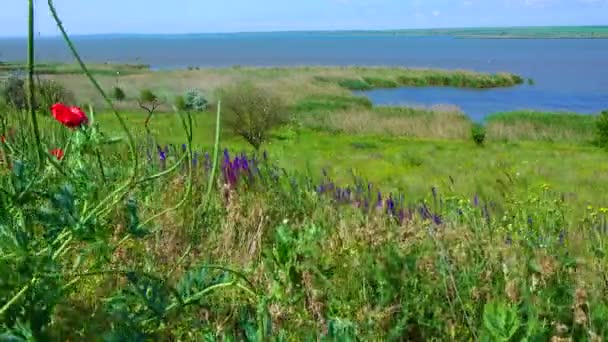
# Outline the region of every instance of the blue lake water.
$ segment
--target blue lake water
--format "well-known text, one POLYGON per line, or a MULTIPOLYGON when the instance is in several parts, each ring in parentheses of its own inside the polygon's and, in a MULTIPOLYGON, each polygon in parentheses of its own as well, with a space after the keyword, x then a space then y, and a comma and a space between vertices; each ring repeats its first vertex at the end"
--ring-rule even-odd
POLYGON ((604 94, 573 89, 569 91, 561 90, 544 89, 534 86, 523 85, 518 87, 476 90, 472 89, 462 89, 442 87, 412 88, 381 89, 357 93, 368 96, 376 105, 399 105, 419 107, 429 107, 435 105, 448 104, 457 106, 474 120, 480 121, 488 114, 499 112, 519 110, 530 110, 564 112, 573 112, 587 114, 596 114, 603 110, 608 109, 608 97, 604 94))
MULTIPOLYGON (((455 104, 473 117, 478 118, 493 112, 519 109, 558 110, 594 113, 608 106, 608 39, 461 39, 450 37, 407 37, 395 35, 345 34, 294 32, 287 33, 214 34, 150 36, 105 36, 75 37, 75 44, 87 62, 101 62, 145 63, 159 69, 184 68, 189 66, 222 67, 238 65, 249 66, 344 65, 427 67, 431 68, 466 69, 487 72, 508 71, 536 80, 534 87, 524 86, 508 89, 496 89, 479 91, 443 88, 419 88, 376 90, 368 94, 378 104, 408 103, 421 105, 444 104, 455 104)), ((58 38, 42 38, 37 42, 37 59, 49 61, 73 61, 64 43, 58 38)), ((0 60, 26 60, 26 45, 24 39, 0 39, 0 60)))

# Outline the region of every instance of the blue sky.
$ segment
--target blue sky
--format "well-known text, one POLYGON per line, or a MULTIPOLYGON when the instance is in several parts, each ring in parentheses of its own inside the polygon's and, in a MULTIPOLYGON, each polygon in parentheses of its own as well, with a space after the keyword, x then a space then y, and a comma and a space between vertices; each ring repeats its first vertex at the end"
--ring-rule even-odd
MULTIPOLYGON (((54 0, 64 23, 71 34, 119 33, 182 33, 336 29, 373 29, 496 26, 559 25, 591 25, 608 24, 608 0, 290 0, 163 0, 54 0)), ((2 0, 2 10, 0 14, 0 36, 24 36, 26 32, 26 0, 2 0)), ((37 31, 44 36, 57 34, 44 0, 36 0, 37 12, 37 31)))

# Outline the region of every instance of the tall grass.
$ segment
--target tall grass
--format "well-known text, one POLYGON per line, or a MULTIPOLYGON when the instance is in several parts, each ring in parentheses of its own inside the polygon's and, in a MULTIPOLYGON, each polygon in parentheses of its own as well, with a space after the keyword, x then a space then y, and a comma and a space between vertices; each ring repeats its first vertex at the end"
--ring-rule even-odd
POLYGON ((330 115, 312 114, 302 118, 304 124, 313 128, 341 132, 347 134, 362 135, 360 134, 436 139, 466 139, 470 134, 471 121, 461 112, 455 109, 420 109, 393 107, 377 107, 372 109, 358 108, 334 112, 330 115))
POLYGON ((557 113, 526 111, 516 111, 518 112, 499 113, 488 116, 485 120, 489 139, 498 140, 536 140, 560 142, 567 142, 588 143, 595 139, 597 116, 591 115, 584 115, 572 113, 557 113))

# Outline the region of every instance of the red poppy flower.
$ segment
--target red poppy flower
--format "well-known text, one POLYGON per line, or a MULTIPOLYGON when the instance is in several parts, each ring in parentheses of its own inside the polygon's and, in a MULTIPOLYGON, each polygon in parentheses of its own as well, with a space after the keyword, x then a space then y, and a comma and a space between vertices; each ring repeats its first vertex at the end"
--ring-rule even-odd
POLYGON ((4 135, 0 136, 0 141, 1 143, 5 143, 6 141, 6 139, 4 135))
POLYGON ((88 118, 84 112, 78 107, 69 107, 61 103, 57 103, 51 107, 51 111, 54 118, 65 126, 71 128, 75 128, 87 123, 88 122, 88 118))
POLYGON ((64 156, 64 152, 61 149, 57 148, 50 151, 49 151, 51 155, 55 156, 57 159, 57 160, 61 161, 62 160, 64 156))

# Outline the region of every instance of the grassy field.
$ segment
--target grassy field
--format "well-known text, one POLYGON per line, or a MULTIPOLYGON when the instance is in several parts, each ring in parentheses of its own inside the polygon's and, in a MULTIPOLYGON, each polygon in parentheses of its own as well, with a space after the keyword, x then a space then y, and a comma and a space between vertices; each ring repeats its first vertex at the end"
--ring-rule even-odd
MULTIPOLYGON (((382 186, 387 192, 401 192, 413 200, 424 197, 433 186, 447 192, 465 195, 471 198, 476 195, 498 203, 504 202, 504 196, 512 191, 523 192, 540 187, 545 184, 568 197, 568 202, 580 212, 589 205, 597 206, 608 202, 608 175, 608 161, 603 150, 580 141, 540 141, 519 136, 507 141, 489 134, 490 142, 484 147, 477 147, 470 138, 470 121, 460 114, 452 112, 417 113, 407 109, 381 107, 374 109, 360 109, 324 115, 334 118, 325 123, 314 118, 311 124, 293 124, 277 129, 268 143, 264 147, 280 166, 292 171, 303 171, 316 178, 321 176, 321 170, 325 168, 339 183, 350 184, 354 181, 352 172, 382 186), (355 113, 366 113, 364 121, 355 113), (378 119, 378 114, 386 117, 378 119)), ((163 113, 156 116, 151 122, 150 128, 161 145, 170 144, 180 146, 183 142, 182 127, 174 114, 163 113)), ((213 113, 199 113, 194 118, 196 137, 193 143, 198 152, 210 151, 213 143, 214 117, 213 113)), ((242 138, 235 136, 226 128, 222 146, 236 152, 253 152, 242 138)), ((126 113, 129 126, 142 137, 146 133, 143 125, 144 113, 126 113)), ((115 131, 119 126, 110 114, 101 114, 99 120, 106 131, 115 131)), ((585 136, 593 135, 592 129, 585 136)), ((529 132, 539 132, 536 128, 529 132)))

